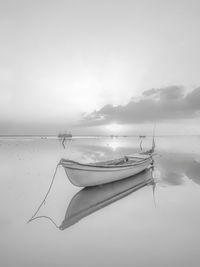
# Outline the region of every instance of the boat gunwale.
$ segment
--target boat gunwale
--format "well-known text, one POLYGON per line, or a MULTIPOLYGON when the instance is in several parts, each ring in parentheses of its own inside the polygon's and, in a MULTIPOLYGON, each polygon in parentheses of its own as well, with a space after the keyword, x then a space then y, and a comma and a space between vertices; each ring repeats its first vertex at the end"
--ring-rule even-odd
MULTIPOLYGON (((129 162, 129 164, 125 162, 123 164, 119 164, 115 165, 114 164, 106 165, 101 165, 97 163, 98 164, 90 163, 80 163, 75 161, 69 160, 65 160, 65 162, 61 162, 60 164, 64 167, 72 169, 80 169, 75 166, 76 165, 81 166, 90 167, 95 169, 91 169, 92 171, 96 169, 97 168, 111 169, 115 168, 119 169, 120 168, 124 168, 138 166, 144 163, 145 163, 151 159, 151 157, 149 157, 145 159, 140 160, 142 161, 135 162, 131 164, 129 162), (67 163, 70 163, 75 164, 73 165, 67 165, 67 163)), ((86 169, 84 170, 88 170, 90 169, 86 169)))

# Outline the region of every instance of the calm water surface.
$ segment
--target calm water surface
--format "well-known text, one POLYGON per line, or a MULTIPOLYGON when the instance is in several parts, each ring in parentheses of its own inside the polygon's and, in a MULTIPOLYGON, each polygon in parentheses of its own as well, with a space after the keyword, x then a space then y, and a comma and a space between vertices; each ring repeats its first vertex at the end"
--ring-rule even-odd
MULTIPOLYGON (((0 139, 0 203, 1 208, 0 219, 0 267, 59 266, 91 267, 102 266, 135 266, 141 267, 145 266, 174 267, 185 266, 200 267, 200 232, 200 137, 158 137, 156 141, 155 167, 153 173, 155 185, 150 184, 126 195, 126 192, 121 199, 115 199, 116 194, 128 189, 135 183, 133 179, 124 183, 88 191, 71 185, 67 178, 63 169, 59 167, 54 183, 46 202, 42 207, 38 215, 50 217, 59 227, 65 219, 66 214, 75 214, 80 221, 60 231, 50 220, 42 218, 26 224, 44 197, 52 178, 57 163, 62 157, 84 162, 91 162, 109 159, 138 151, 139 147, 139 138, 97 138, 77 139, 66 142, 64 150, 62 143, 55 139, 0 139), (113 203, 104 205, 104 200, 109 197, 113 203), (101 203, 96 212, 94 207, 97 203, 101 203), (84 212, 79 216, 82 209, 88 210, 84 212)), ((143 143, 144 150, 151 146, 151 139, 146 138, 143 143)), ((143 174, 136 178, 140 181, 145 178, 143 174)))

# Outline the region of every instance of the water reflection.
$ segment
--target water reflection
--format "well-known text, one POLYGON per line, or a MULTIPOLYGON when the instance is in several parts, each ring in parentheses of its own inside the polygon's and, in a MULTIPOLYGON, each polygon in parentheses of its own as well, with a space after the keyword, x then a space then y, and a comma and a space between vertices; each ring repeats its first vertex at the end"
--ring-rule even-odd
POLYGON ((72 199, 67 209, 64 220, 59 228, 63 230, 76 223, 85 217, 98 210, 103 208, 108 205, 126 196, 148 184, 153 182, 152 173, 150 169, 132 177, 126 179, 111 183, 99 186, 89 187, 91 188, 85 188, 79 191, 72 199))
MULTIPOLYGON (((114 151, 107 145, 114 139, 108 138, 72 139, 69 149, 63 149, 62 145, 56 138, 38 139, 1 139, 0 153, 1 163, 0 195, 1 207, 0 223, 1 237, 0 247, 1 255, 0 261, 2 267, 11 266, 21 267, 26 266, 66 266, 66 261, 68 266, 84 267, 93 266, 97 267, 104 266, 116 267, 125 265, 129 267, 134 266, 145 266, 164 267, 179 266, 186 267, 191 266, 195 267, 200 266, 200 260, 199 249, 200 239, 199 235, 200 215, 199 205, 200 201, 200 154, 199 149, 200 139, 196 137, 156 137, 156 152, 162 156, 155 156, 155 166, 154 177, 159 170, 159 182, 156 186, 156 199, 157 209, 153 208, 152 187, 142 189, 110 205, 83 218, 78 217, 80 221, 63 232, 56 230, 50 222, 39 220, 40 224, 25 225, 25 223, 40 202, 46 192, 56 164, 61 157, 70 158, 83 162, 107 160, 139 151, 139 138, 117 138, 121 145, 114 151), (30 254, 30 250, 35 252, 30 254)), ((64 224, 67 207, 72 197, 79 189, 70 185, 62 168, 59 169, 52 192, 39 214, 49 215, 60 225, 64 224)), ((151 140, 147 137, 143 143, 144 150, 151 148, 151 140)), ((77 212, 81 211, 81 206, 86 213, 82 203, 77 212)), ((75 216, 71 206, 71 216, 75 216)))
POLYGON ((152 174, 152 167, 138 174, 128 178, 114 182, 105 184, 100 186, 86 187, 81 190, 77 193, 74 196, 67 207, 63 221, 59 227, 51 217, 45 216, 34 216, 28 221, 30 222, 34 220, 43 218, 48 219, 58 228, 61 230, 63 230, 71 226, 79 221, 85 217, 93 213, 98 210, 103 208, 120 199, 132 193, 149 184, 153 184, 153 192, 155 188, 154 180, 152 174))
POLYGON ((116 151, 117 149, 120 145, 120 143, 118 139, 114 138, 115 139, 112 139, 108 145, 113 151, 116 151))
POLYGON ((181 185, 184 183, 185 179, 186 178, 191 180, 196 183, 200 185, 200 164, 199 159, 196 159, 193 155, 181 154, 173 154, 169 153, 171 154, 166 154, 156 159, 156 169, 160 180, 168 184, 173 185, 181 185))
MULTIPOLYGON (((90 214, 133 192, 138 189, 147 184, 147 181, 151 179, 153 182, 151 173, 149 172, 144 172, 133 177, 113 183, 89 188, 85 188, 78 192, 72 199, 68 207, 62 223, 59 227, 60 230, 63 230, 79 221, 90 214)), ((155 157, 154 173, 159 184, 172 185, 174 186, 181 185, 188 179, 200 185, 200 160, 196 158, 197 156, 186 153, 166 153, 166 152, 155 157)), ((117 157, 120 154, 130 153, 133 148, 123 148, 120 140, 113 138, 108 144, 108 140, 104 141, 101 146, 91 146, 81 147, 81 159, 87 162, 99 160, 106 157, 108 158, 114 155, 117 157), (113 150, 120 147, 113 155, 110 146, 113 150)), ((73 149, 76 149, 76 144, 74 144, 73 149)), ((78 147, 80 151, 80 143, 78 147)), ((81 142, 85 145, 83 141, 81 142)))
POLYGON ((60 143, 61 143, 63 148, 66 149, 66 146, 67 148, 70 144, 72 140, 72 138, 68 138, 64 137, 62 138, 60 138, 58 139, 60 143))
POLYGON ((145 138, 147 137, 143 135, 141 135, 139 136, 140 142, 140 148, 141 152, 143 149, 142 145, 144 137, 145 138))

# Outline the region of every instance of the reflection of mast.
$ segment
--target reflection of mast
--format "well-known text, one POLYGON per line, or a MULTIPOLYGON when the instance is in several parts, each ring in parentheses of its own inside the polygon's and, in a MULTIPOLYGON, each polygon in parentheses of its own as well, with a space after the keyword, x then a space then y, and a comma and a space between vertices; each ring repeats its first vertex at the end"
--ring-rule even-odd
POLYGON ((155 196, 156 184, 153 174, 154 169, 154 165, 152 165, 150 172, 151 170, 151 176, 152 180, 151 184, 152 184, 153 195, 154 205, 156 208, 156 200, 155 196))
POLYGON ((154 204, 156 208, 156 200, 155 196, 156 182, 154 181, 152 182, 153 190, 153 194, 154 204))

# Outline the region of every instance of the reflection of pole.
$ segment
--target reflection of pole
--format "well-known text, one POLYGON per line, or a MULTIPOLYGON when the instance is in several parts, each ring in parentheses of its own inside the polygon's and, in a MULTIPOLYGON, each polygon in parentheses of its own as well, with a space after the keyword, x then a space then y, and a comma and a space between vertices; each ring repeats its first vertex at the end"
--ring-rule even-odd
POLYGON ((157 182, 153 181, 153 186, 152 184, 153 188, 153 194, 154 204, 156 208, 156 200, 155 195, 156 183, 157 182))
POLYGON ((65 136, 62 141, 62 144, 65 150, 65 139, 66 141, 65 136))
POLYGON ((143 150, 142 147, 142 142, 143 140, 141 138, 140 145, 140 150, 142 151, 143 150))
POLYGON ((156 200, 155 195, 156 183, 154 177, 153 178, 154 165, 152 165, 151 170, 152 185, 153 193, 154 206, 156 207, 156 200))
POLYGON ((62 145, 65 150, 67 145, 69 146, 69 145, 72 140, 71 138, 69 139, 65 137, 62 139, 62 145))

